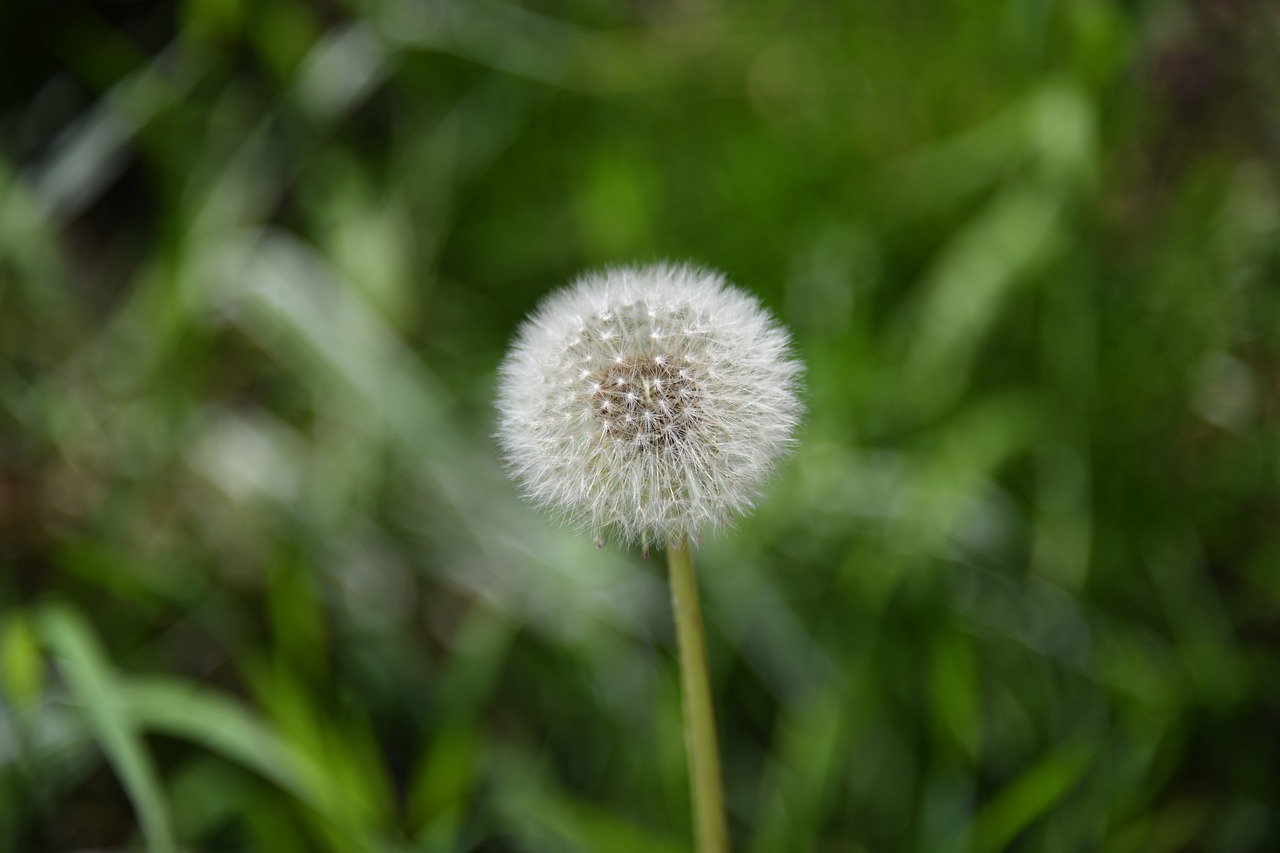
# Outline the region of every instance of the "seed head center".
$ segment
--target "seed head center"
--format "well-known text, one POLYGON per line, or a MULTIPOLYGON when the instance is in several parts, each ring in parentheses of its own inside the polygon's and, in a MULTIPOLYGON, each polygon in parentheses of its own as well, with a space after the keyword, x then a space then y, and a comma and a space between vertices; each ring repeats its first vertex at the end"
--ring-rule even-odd
POLYGON ((612 363, 591 380, 596 388, 592 401, 593 412, 608 436, 643 450, 656 450, 677 445, 684 441, 692 428, 701 391, 688 368, 671 363, 660 356, 636 356, 612 363))

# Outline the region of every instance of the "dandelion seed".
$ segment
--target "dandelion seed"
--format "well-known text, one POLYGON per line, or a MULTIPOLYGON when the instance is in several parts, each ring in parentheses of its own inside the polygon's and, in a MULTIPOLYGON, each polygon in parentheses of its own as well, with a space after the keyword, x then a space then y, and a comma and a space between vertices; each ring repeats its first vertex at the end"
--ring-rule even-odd
POLYGON ((722 275, 691 266, 664 265, 613 269, 588 275, 548 297, 522 327, 501 369, 498 434, 510 471, 530 499, 555 511, 602 544, 607 534, 623 543, 674 545, 719 527, 725 518, 750 508, 762 483, 790 449, 801 409, 796 387, 803 367, 791 354, 788 334, 751 296, 727 284, 722 275))

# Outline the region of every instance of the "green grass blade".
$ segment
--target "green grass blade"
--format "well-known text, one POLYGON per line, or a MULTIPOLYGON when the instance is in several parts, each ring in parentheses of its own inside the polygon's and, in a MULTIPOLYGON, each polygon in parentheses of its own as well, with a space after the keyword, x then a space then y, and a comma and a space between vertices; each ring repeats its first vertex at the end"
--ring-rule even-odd
POLYGON ((381 849, 375 835, 368 825, 360 799, 345 791, 341 783, 309 757, 235 701, 172 679, 135 679, 120 688, 122 702, 142 727, 189 741, 261 775, 308 806, 319 816, 321 829, 333 838, 337 849, 357 851, 381 849))
POLYGON ((46 608, 40 615, 40 623, 45 641, 54 654, 72 695, 83 712, 95 737, 132 803, 149 851, 172 851, 175 846, 168 810, 162 794, 159 778, 135 721, 121 702, 114 673, 90 626, 78 613, 64 606, 57 605, 46 608))
POLYGON ((1094 764, 1099 751, 1095 744, 1077 742, 1064 745, 1031 768, 992 799, 977 815, 973 823, 971 851, 977 852, 1005 850, 1016 836, 1052 809, 1077 785, 1094 764))
POLYGON ((681 839, 672 838, 642 826, 608 809, 562 789, 539 765, 533 756, 516 751, 500 751, 491 756, 493 802, 512 836, 519 839, 515 849, 547 849, 589 853, 596 851, 615 853, 690 853, 692 847, 681 839))

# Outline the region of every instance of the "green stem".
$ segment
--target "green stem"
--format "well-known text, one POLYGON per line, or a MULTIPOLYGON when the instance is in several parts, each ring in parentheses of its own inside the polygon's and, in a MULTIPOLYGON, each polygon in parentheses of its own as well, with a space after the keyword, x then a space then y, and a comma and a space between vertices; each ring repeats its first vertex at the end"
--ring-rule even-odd
POLYGON ((692 557, 687 543, 669 546, 667 550, 683 688, 691 789, 699 853, 726 853, 729 849, 723 802, 721 775, 705 642, 692 557))

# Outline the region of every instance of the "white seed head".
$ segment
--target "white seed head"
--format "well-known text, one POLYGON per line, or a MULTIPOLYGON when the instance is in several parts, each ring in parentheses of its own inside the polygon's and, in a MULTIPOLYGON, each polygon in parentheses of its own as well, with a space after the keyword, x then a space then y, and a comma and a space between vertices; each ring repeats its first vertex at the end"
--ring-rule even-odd
POLYGON ((552 509, 601 543, 610 534, 625 543, 678 544, 727 523, 750 509, 761 485, 790 447, 801 410, 796 390, 803 366, 792 356, 788 333, 749 295, 726 283, 722 274, 692 267, 661 264, 591 273, 547 297, 523 325, 501 368, 498 435, 511 473, 532 501, 552 509))

